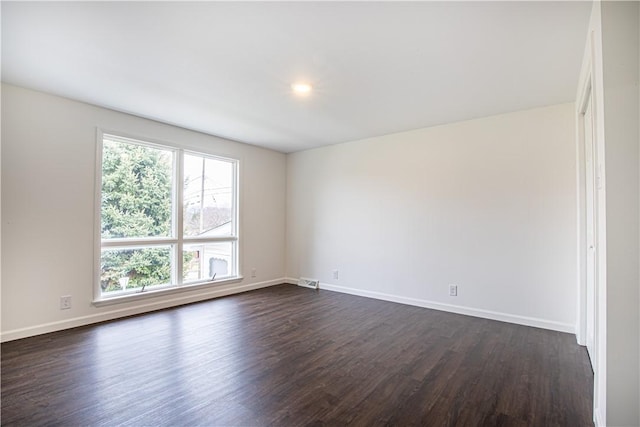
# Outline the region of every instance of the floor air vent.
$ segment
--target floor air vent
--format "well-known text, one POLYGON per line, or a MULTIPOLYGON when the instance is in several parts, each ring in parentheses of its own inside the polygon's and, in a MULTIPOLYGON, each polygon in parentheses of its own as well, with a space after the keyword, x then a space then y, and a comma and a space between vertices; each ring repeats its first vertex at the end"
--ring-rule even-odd
POLYGON ((306 287, 309 288, 314 289, 318 289, 319 287, 319 281, 317 280, 310 279, 304 278, 300 278, 298 281, 298 286, 306 287))

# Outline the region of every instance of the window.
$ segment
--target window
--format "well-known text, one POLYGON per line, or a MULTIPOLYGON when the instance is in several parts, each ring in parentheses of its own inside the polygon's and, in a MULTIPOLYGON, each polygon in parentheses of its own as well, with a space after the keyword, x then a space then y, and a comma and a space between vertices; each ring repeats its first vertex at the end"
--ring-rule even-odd
POLYGON ((99 214, 100 235, 99 271, 97 300, 130 295, 148 291, 204 284, 238 277, 237 188, 238 161, 109 134, 101 134, 99 140, 101 157, 99 214))

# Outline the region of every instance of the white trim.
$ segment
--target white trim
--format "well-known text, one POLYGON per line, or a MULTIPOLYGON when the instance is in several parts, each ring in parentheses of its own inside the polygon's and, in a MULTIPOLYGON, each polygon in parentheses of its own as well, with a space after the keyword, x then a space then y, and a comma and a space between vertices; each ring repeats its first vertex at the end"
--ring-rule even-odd
POLYGON ((100 282, 101 270, 101 218, 102 180, 102 157, 104 134, 102 130, 98 127, 96 130, 96 148, 95 159, 96 161, 94 179, 94 222, 93 226, 94 230, 94 257, 93 282, 92 286, 93 292, 93 299, 99 298, 101 294, 100 282))
POLYGON ((121 294, 117 294, 92 301, 92 305, 99 307, 136 301, 184 292, 186 290, 193 290, 205 287, 225 285, 229 285, 242 282, 245 278, 241 276, 239 277, 231 277, 222 279, 215 281, 206 280, 177 286, 170 284, 158 285, 151 287, 143 292, 139 290, 125 291, 121 294))
POLYGON ((194 294, 186 294, 183 292, 175 297, 170 299, 165 299, 131 307, 112 310, 105 312, 37 325, 25 328, 20 328, 3 332, 0 336, 0 342, 4 342, 28 337, 97 323, 134 315, 141 314, 172 307, 193 303, 267 287, 278 285, 284 283, 285 279, 280 278, 272 280, 237 286, 214 289, 210 292, 194 294))
MULTIPOLYGON (((344 286, 333 285, 328 283, 320 282, 320 289, 387 301, 442 311, 487 319, 557 331, 575 334, 575 325, 538 318, 517 315, 475 308, 437 302, 415 298, 407 297, 372 291, 363 290, 344 286)), ((286 283, 293 284, 297 284, 297 279, 288 277, 284 279, 286 283)))
MULTIPOLYGON (((577 292, 578 297, 577 302, 576 338, 579 345, 586 346, 586 326, 587 318, 586 313, 587 309, 586 288, 587 272, 586 274, 587 242, 585 233, 586 223, 586 156, 584 124, 588 101, 591 100, 593 114, 593 99, 591 63, 591 58, 587 57, 581 74, 575 113, 576 137, 576 159, 577 215, 577 292)), ((596 153, 594 149, 592 155, 595 164, 596 153)), ((591 141, 594 148, 595 148, 595 141, 591 141)))
POLYGON ((233 201, 232 206, 233 216, 232 227, 233 225, 232 233, 235 238, 232 244, 232 248, 233 254, 232 258, 234 265, 232 265, 232 270, 237 276, 242 276, 241 250, 242 244, 239 239, 239 233, 242 229, 240 226, 240 213, 241 209, 240 200, 241 190, 240 186, 241 182, 239 175, 240 161, 238 158, 233 164, 233 181, 232 185, 235 190, 233 196, 233 201))
POLYGON ((601 413, 599 408, 595 408, 594 410, 594 414, 593 419, 595 427, 606 427, 606 426, 603 420, 604 420, 604 415, 601 413))

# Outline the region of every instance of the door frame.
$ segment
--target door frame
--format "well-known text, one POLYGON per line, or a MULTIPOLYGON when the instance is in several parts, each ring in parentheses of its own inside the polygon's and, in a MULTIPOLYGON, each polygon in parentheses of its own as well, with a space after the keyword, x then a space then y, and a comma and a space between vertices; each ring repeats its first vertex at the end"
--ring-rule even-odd
POLYGON ((606 287, 606 190, 603 89, 602 80, 601 41, 594 26, 590 23, 590 31, 588 35, 575 105, 576 142, 577 208, 577 304, 576 337, 579 345, 586 345, 586 312, 587 308, 586 293, 587 250, 585 189, 586 185, 586 159, 585 155, 584 114, 589 97, 591 97, 593 129, 594 164, 596 177, 595 223, 596 241, 595 272, 594 336, 595 360, 593 364, 594 378, 594 419, 596 426, 601 425, 606 418, 607 324, 606 287))
POLYGON ((596 319, 595 315, 596 309, 596 294, 598 286, 598 229, 597 225, 598 211, 598 159, 594 132, 593 99, 593 92, 590 79, 587 78, 582 100, 578 103, 579 145, 580 152, 584 157, 584 161, 578 166, 583 185, 580 186, 581 218, 582 224, 579 239, 579 246, 580 256, 583 261, 581 268, 581 288, 585 291, 580 294, 583 309, 581 315, 583 320, 581 326, 581 344, 587 347, 592 367, 595 370, 597 356, 595 340, 596 319), (593 341, 590 348, 589 335, 590 328, 593 336, 593 341), (589 284, 590 274, 593 288, 589 293, 589 284), (587 122, 587 112, 590 108, 589 124, 587 122), (587 139, 587 131, 591 134, 587 139), (594 233, 590 240, 589 234, 594 233), (592 160, 589 165, 589 156, 592 160), (591 214, 591 222, 588 220, 591 214), (588 316, 591 311, 591 318, 588 316))

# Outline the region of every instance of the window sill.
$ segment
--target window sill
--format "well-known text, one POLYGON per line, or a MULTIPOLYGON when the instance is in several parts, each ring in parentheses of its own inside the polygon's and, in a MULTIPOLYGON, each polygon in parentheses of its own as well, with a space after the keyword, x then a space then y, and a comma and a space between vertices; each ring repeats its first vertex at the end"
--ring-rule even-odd
POLYGON ((216 286, 233 284, 242 282, 244 276, 237 276, 235 277, 201 283, 180 286, 155 290, 149 290, 132 294, 102 298, 92 301, 92 305, 96 307, 100 307, 148 299, 166 295, 178 294, 199 289, 214 287, 216 286))

